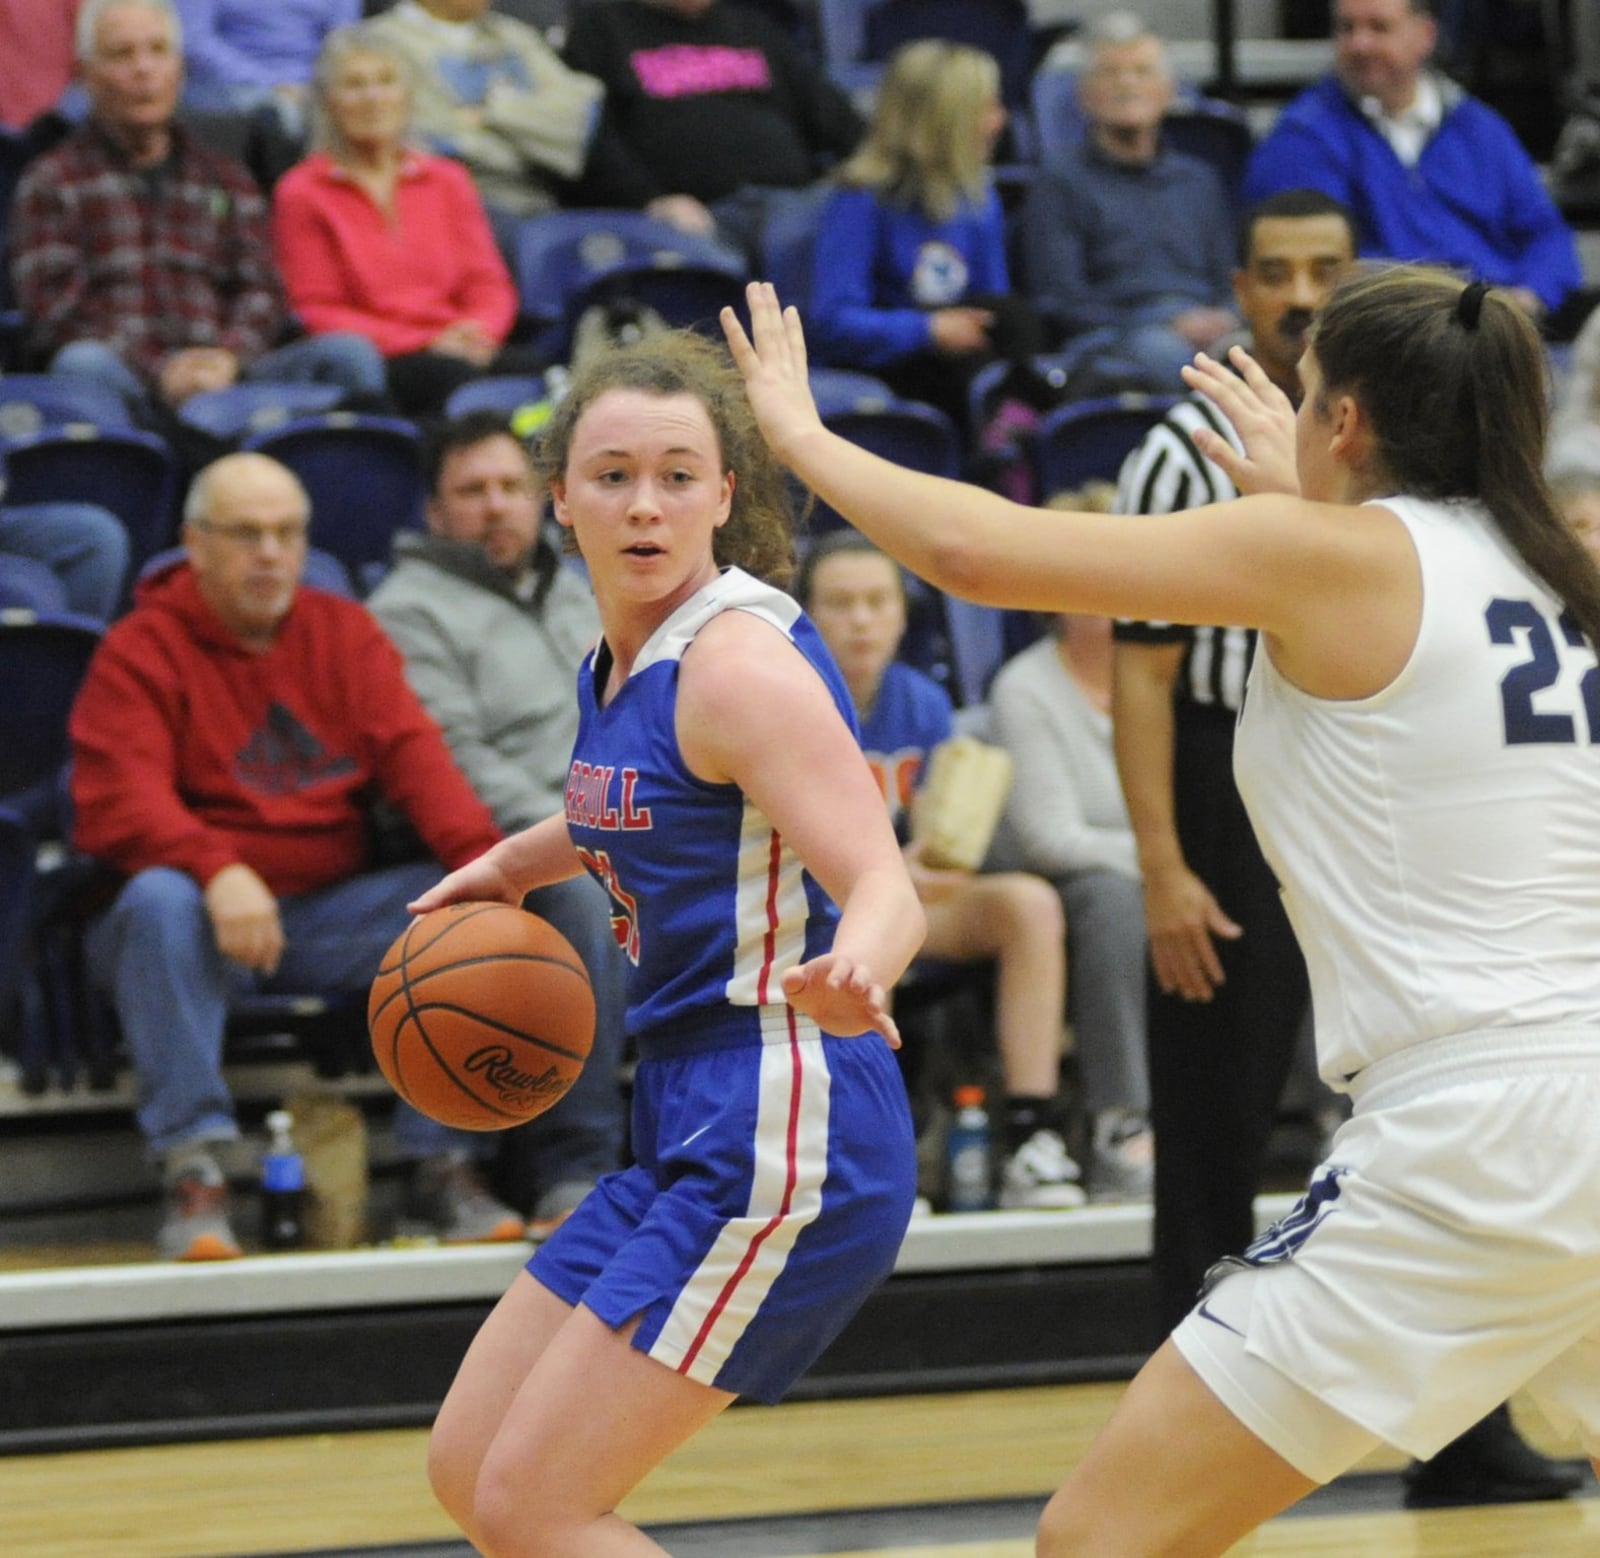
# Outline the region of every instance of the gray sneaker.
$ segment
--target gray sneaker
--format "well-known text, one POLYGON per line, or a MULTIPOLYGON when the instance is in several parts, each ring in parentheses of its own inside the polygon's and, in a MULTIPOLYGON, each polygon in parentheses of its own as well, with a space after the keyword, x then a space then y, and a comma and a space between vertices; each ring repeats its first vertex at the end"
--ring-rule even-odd
POLYGON ((192 1153, 169 1165, 166 1175, 165 1210, 156 1240, 158 1257, 164 1261, 187 1262, 227 1260, 241 1258, 243 1251, 228 1218, 229 1194, 225 1177, 215 1159, 208 1153, 192 1153))
POLYGON ((1092 1201, 1150 1201, 1153 1192, 1154 1136, 1144 1116, 1124 1109, 1111 1109, 1100 1112, 1094 1119, 1088 1174, 1089 1196, 1092 1201))
POLYGON ((406 1192, 401 1221, 407 1229, 436 1237, 441 1243, 512 1242, 525 1238, 523 1218, 492 1196, 471 1161, 454 1154, 446 1154, 419 1161, 412 1171, 406 1192))

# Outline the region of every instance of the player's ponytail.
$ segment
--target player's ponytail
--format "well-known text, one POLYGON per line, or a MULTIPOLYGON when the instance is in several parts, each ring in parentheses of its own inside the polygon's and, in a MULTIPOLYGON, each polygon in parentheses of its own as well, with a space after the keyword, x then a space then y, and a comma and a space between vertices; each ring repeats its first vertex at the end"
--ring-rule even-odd
POLYGON ((1416 266, 1361 267, 1334 290, 1313 329, 1312 343, 1321 377, 1321 399, 1341 391, 1354 395, 1372 423, 1377 464, 1394 492, 1441 500, 1479 500, 1523 563, 1559 597, 1592 643, 1600 647, 1600 571, 1558 510, 1541 472, 1549 416, 1543 354, 1536 331, 1524 313, 1504 294, 1477 282, 1465 284, 1445 271, 1416 266))

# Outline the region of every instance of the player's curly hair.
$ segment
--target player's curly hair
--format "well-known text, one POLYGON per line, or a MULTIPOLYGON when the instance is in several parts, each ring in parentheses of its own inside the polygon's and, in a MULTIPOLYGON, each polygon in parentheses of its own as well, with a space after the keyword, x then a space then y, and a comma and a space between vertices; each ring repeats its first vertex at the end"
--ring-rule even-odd
POLYGON ((704 405, 719 441, 723 468, 735 477, 730 518, 714 535, 713 552, 718 566, 736 566, 777 587, 788 587, 795 570, 794 523, 788 478, 760 433, 738 373, 725 349, 686 329, 652 333, 636 343, 607 348, 586 362, 578 371, 534 449, 535 464, 547 486, 565 477, 574 430, 585 410, 607 391, 623 389, 661 396, 688 394, 704 405))

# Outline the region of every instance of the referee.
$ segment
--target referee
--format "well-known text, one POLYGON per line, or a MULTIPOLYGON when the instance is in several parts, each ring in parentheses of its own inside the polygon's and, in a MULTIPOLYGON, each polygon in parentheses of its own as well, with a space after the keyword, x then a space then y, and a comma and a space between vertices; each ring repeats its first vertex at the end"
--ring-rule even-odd
MULTIPOLYGON (((1151 967, 1148 1048, 1150 1120, 1155 1136, 1153 1270, 1158 1322, 1162 1338, 1188 1313, 1213 1262, 1241 1254, 1254 1237, 1253 1204, 1309 995, 1304 961, 1232 778, 1233 733, 1256 640, 1252 630, 1127 621, 1117 623, 1112 713, 1115 751, 1143 877, 1151 967)), ((1291 189, 1254 206, 1243 224, 1234 295, 1251 335, 1245 346, 1274 381, 1298 402, 1298 363, 1312 316, 1355 255, 1356 237, 1348 210, 1319 191, 1291 189)), ((1557 1498, 1572 1492, 1581 1479, 1523 1443, 1503 1406, 1431 1459, 1408 1469, 1406 1503, 1412 1507, 1557 1498)), ((1197 395, 1179 402, 1128 457, 1120 474, 1116 510, 1131 515, 1171 512, 1238 496, 1233 483, 1198 447, 1211 435, 1242 445, 1215 405, 1197 395)))
MULTIPOLYGON (((1207 1269, 1220 1257, 1240 1254, 1254 1237, 1253 1205, 1281 1095, 1310 998, 1304 961, 1232 778, 1233 734, 1255 645, 1251 629, 1124 622, 1117 623, 1112 728, 1119 771, 1138 848, 1151 953, 1148 1063, 1155 1151, 1154 1276, 1160 1334, 1164 1337, 1191 1308, 1207 1269)), ((1355 256, 1354 234, 1343 207, 1316 191, 1277 194, 1250 213, 1245 227, 1235 295, 1251 334, 1247 346, 1273 380, 1298 400, 1297 365, 1314 311, 1355 256)), ((1165 513, 1236 497, 1235 485, 1197 448, 1196 435, 1214 434, 1239 447, 1236 433, 1213 404, 1197 394, 1178 403, 1127 459, 1120 475, 1117 509, 1128 514, 1165 513)))

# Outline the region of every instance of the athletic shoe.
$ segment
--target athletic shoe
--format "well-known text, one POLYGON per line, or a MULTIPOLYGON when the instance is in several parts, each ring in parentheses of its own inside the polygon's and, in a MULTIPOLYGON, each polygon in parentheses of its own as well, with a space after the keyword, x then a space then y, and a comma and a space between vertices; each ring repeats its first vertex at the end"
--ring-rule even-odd
POLYGON ((1081 1184, 1081 1169, 1068 1153, 1063 1138, 1055 1129, 1043 1128, 1034 1132, 1003 1164, 998 1204, 1004 1209, 1062 1209, 1082 1206, 1087 1198, 1081 1184))
POLYGON ((594 1181, 560 1181, 539 1196, 525 1230, 526 1237, 537 1244, 549 1237, 571 1214, 593 1188, 594 1181))
POLYGON ((525 1236, 523 1218, 492 1196, 471 1162, 455 1154, 444 1154, 419 1161, 409 1175, 401 1222, 446 1244, 521 1241, 525 1236))
POLYGON ((164 1216, 157 1235, 157 1253, 162 1260, 184 1262, 230 1260, 242 1257, 243 1251, 228 1218, 229 1194, 226 1180, 217 1162, 206 1152, 187 1155, 168 1169, 164 1216))
POLYGON ((1090 1201, 1150 1201, 1153 1189, 1154 1135, 1144 1117, 1123 1108, 1101 1111, 1094 1119, 1088 1177, 1088 1192, 1090 1201))
POLYGON ((1434 1508, 1483 1504, 1545 1501, 1568 1497, 1585 1481, 1582 1466, 1548 1459, 1521 1439, 1503 1405, 1425 1462, 1413 1462, 1404 1473, 1404 1505, 1409 1508, 1434 1508))

